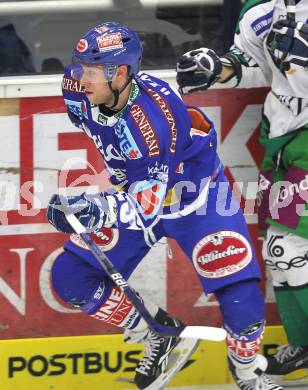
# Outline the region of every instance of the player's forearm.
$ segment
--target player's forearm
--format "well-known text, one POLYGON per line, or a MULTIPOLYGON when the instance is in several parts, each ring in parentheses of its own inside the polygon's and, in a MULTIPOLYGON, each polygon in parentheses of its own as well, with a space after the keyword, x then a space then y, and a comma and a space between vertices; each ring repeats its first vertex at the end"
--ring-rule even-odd
POLYGON ((222 71, 218 82, 225 84, 225 86, 230 88, 234 87, 243 88, 248 88, 270 86, 270 80, 268 80, 262 70, 252 58, 242 56, 238 56, 231 52, 222 57, 221 56, 222 66, 222 71))
POLYGON ((235 73, 233 67, 229 66, 229 67, 223 65, 221 74, 219 80, 219 82, 223 82, 222 83, 231 78, 234 74, 235 73))

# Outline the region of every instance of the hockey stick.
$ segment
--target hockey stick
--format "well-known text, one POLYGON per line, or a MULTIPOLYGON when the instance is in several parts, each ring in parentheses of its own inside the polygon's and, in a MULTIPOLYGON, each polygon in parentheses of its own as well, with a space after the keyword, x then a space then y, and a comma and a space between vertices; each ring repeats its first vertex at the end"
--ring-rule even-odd
POLYGON ((152 330, 161 335, 169 337, 174 336, 182 338, 189 338, 216 341, 223 341, 226 337, 226 331, 221 328, 202 326, 188 326, 176 327, 166 326, 159 323, 153 318, 133 289, 123 277, 115 268, 113 264, 86 232, 85 228, 79 221, 74 214, 67 214, 66 218, 69 223, 77 234, 79 234, 89 249, 103 269, 116 285, 120 287, 147 323, 152 330))
POLYGON ((291 21, 295 21, 296 5, 296 4, 295 0, 286 0, 287 15, 287 19, 291 21))

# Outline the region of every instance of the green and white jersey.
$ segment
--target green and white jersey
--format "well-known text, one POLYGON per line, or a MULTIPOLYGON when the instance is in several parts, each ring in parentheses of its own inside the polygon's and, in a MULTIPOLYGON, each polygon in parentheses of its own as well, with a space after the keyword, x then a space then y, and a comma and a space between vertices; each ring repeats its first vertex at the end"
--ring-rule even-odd
MULTIPOLYGON (((267 97, 265 102, 264 113, 269 122, 269 132, 268 137, 272 138, 280 136, 300 128, 308 124, 308 69, 291 63, 291 69, 283 74, 274 63, 268 51, 266 44, 266 39, 270 31, 273 24, 281 18, 286 18, 287 11, 284 0, 249 0, 244 6, 241 12, 238 23, 235 36, 234 45, 228 54, 232 56, 241 63, 241 68, 242 76, 239 81, 237 87, 244 88, 270 86, 271 90, 267 97)), ((308 18, 308 0, 300 0, 296 6, 296 21, 302 21, 307 22, 308 18)))

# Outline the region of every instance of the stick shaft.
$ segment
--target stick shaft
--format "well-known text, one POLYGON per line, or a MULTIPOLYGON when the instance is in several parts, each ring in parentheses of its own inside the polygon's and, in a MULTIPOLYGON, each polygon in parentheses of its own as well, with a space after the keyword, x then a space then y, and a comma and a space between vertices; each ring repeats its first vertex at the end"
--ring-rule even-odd
POLYGON ((296 1, 294 0, 288 0, 286 1, 287 13, 287 19, 291 21, 295 21, 296 9, 296 1))

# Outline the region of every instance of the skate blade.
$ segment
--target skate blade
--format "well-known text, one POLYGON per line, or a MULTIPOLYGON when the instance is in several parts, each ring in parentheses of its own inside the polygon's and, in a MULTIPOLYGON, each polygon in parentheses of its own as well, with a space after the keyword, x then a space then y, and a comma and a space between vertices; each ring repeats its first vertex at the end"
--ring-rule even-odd
POLYGON ((296 388, 296 389, 300 388, 307 389, 308 387, 308 377, 307 379, 295 380, 284 380, 279 384, 284 388, 296 388))
POLYGON ((161 374, 159 378, 158 378, 149 386, 143 390, 161 390, 165 388, 165 387, 181 369, 185 364, 193 353, 197 348, 200 342, 199 340, 187 339, 182 339, 178 345, 174 349, 171 353, 169 357, 168 363, 166 367, 165 372, 161 374))

